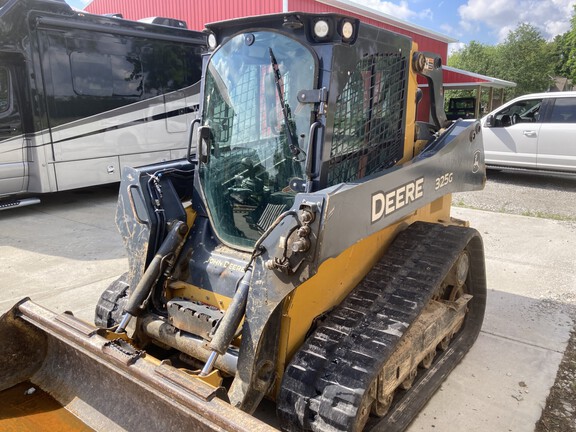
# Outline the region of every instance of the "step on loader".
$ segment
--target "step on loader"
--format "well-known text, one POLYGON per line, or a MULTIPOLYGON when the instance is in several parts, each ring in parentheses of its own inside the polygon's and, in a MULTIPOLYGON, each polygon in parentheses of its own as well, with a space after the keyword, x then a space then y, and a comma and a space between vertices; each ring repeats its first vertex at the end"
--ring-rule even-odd
POLYGON ((397 431, 405 429, 474 342, 481 328, 485 308, 486 286, 482 240, 478 232, 450 216, 451 193, 482 189, 486 178, 479 122, 446 120, 443 107, 441 59, 436 54, 420 51, 410 38, 337 14, 285 13, 208 24, 210 51, 204 56, 200 116, 193 124, 188 159, 125 170, 120 188, 116 221, 127 248, 129 269, 103 293, 96 307, 95 327, 68 314, 57 315, 24 298, 0 321, 0 390, 19 385, 39 387, 94 430, 178 430, 397 431), (417 77, 427 86, 430 121, 416 121, 417 104, 422 97, 417 77), (273 402, 277 420, 261 412, 273 402))

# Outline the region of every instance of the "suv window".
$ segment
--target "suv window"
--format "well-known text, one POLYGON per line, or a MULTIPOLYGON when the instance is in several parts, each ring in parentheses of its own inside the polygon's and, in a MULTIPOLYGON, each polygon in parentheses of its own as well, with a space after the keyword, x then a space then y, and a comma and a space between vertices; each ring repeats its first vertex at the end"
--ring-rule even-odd
POLYGON ((552 108, 549 123, 576 123, 576 98, 557 98, 552 108))
POLYGON ((519 123, 531 123, 540 121, 540 108, 542 104, 542 98, 537 99, 523 100, 515 103, 505 108, 496 115, 496 122, 495 126, 500 126, 504 127, 519 123))

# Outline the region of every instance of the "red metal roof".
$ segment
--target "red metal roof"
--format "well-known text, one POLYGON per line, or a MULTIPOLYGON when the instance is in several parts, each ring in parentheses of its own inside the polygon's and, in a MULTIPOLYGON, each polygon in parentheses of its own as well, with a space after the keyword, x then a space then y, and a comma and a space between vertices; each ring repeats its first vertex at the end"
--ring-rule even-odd
POLYGON ((202 31, 206 23, 248 16, 282 12, 282 0, 270 0, 266 1, 254 0, 231 1, 227 0, 195 0, 191 1, 181 0, 94 0, 85 8, 87 12, 96 14, 121 13, 125 19, 134 20, 157 16, 174 18, 186 21, 189 29, 202 31))
POLYGON ((148 17, 158 16, 175 18, 186 21, 189 29, 202 30, 205 23, 254 15, 277 13, 285 11, 296 11, 317 13, 324 12, 342 13, 362 19, 364 22, 409 36, 418 44, 420 50, 439 53, 445 60, 447 56, 448 42, 456 41, 427 29, 413 25, 377 11, 345 0, 270 0, 266 1, 256 0, 231 1, 227 0, 196 0, 192 1, 178 0, 94 0, 84 9, 88 12, 96 14, 121 13, 125 19, 136 20, 148 17))

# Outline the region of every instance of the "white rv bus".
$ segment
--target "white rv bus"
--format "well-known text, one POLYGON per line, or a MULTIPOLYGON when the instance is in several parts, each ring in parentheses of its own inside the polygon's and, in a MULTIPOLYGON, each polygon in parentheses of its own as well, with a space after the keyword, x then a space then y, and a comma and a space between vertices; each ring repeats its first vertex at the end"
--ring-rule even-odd
POLYGON ((123 165, 137 166, 184 157, 186 152, 188 130, 197 110, 199 83, 201 76, 201 55, 206 45, 206 39, 203 33, 177 28, 93 15, 73 10, 62 0, 0 0, 0 209, 33 203, 39 200, 24 198, 32 195, 119 181, 123 165))

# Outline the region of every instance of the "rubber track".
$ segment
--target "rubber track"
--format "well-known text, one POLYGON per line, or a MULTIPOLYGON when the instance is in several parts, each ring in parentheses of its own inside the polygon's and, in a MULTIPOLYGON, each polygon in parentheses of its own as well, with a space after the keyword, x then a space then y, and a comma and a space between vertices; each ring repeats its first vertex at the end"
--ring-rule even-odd
MULTIPOLYGON (((471 228, 416 222, 398 235, 384 257, 338 307, 332 311, 308 339, 289 364, 284 375, 277 410, 285 430, 350 431, 355 423, 356 413, 366 390, 382 368, 409 325, 414 322, 443 280, 458 256, 474 236, 478 239, 480 252, 472 251, 472 265, 479 265, 480 300, 476 300, 476 321, 482 322, 485 299, 485 279, 481 241, 477 232, 471 228)), ((426 376, 424 380, 420 376, 413 388, 422 387, 423 380, 435 387, 427 392, 424 400, 411 400, 408 407, 404 406, 401 418, 394 420, 394 430, 403 430, 440 384, 426 376)), ((447 362, 457 362, 473 343, 479 331, 479 325, 475 325, 472 333, 465 336, 465 348, 458 357, 447 362)), ((389 414, 375 426, 379 430, 385 430, 386 422, 394 413, 394 406, 389 414)), ((448 371, 441 371, 442 381, 455 364, 448 364, 448 371)), ((433 366, 430 373, 436 372, 433 366)))

